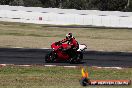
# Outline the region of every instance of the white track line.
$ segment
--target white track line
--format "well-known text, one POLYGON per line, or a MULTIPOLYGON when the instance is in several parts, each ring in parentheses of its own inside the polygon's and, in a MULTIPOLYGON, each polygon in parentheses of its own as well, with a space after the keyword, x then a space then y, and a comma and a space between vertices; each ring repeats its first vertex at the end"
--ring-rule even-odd
MULTIPOLYGON (((26 49, 23 47, 10 47, 13 48, 24 49, 26 49)), ((52 49, 50 48, 36 48, 39 49, 52 49)), ((26 48, 28 49, 36 49, 34 48, 26 48)))
POLYGON ((103 67, 93 66, 91 67, 100 68, 112 69, 124 69, 121 67, 103 67))
POLYGON ((79 66, 64 66, 62 67, 69 68, 75 68, 79 66))
POLYGON ((54 67, 58 65, 56 65, 43 65, 46 67, 54 67))
POLYGON ((7 66, 6 64, 0 64, 0 67, 7 66))
POLYGON ((33 65, 16 65, 14 66, 18 66, 29 67, 33 65))
MULTIPOLYGON (((49 67, 58 67, 71 68, 76 68, 80 66, 65 66, 53 65, 42 65, 40 66, 49 67)), ((9 66, 20 66, 27 67, 34 66, 34 65, 20 65, 8 64, 0 64, 0 67, 9 66)), ((111 69, 119 69, 119 70, 124 68, 120 67, 103 67, 93 66, 89 66, 92 67, 97 68, 102 69, 100 68, 111 69)), ((36 64, 35 67, 36 66, 37 66, 36 64)), ((38 65, 38 66, 39 66, 40 65, 38 65)))

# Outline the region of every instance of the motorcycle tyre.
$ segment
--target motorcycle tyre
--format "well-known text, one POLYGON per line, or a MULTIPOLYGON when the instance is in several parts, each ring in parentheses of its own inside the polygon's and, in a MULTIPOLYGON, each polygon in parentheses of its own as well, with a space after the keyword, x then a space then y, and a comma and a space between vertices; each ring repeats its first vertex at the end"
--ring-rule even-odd
POLYGON ((76 64, 81 62, 83 58, 83 53, 81 51, 75 58, 71 58, 70 60, 70 64, 76 64))
POLYGON ((47 54, 45 57, 45 61, 46 63, 50 63, 55 62, 56 56, 56 54, 51 52, 52 53, 47 54))

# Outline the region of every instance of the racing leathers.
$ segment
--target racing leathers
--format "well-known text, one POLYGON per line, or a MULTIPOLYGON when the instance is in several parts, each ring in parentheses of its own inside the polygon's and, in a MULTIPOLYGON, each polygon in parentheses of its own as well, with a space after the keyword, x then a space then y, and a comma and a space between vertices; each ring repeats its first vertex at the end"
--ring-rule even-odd
POLYGON ((79 49, 79 45, 75 38, 74 37, 69 40, 67 39, 63 39, 61 42, 63 43, 67 42, 68 46, 64 51, 73 59, 77 57, 77 53, 75 52, 79 49))

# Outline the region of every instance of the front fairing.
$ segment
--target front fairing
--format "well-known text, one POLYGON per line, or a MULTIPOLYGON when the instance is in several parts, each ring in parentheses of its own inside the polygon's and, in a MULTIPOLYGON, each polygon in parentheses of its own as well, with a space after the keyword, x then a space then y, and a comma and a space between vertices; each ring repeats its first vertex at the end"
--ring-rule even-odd
POLYGON ((83 51, 88 48, 87 47, 85 44, 79 44, 79 49, 76 51, 83 51))

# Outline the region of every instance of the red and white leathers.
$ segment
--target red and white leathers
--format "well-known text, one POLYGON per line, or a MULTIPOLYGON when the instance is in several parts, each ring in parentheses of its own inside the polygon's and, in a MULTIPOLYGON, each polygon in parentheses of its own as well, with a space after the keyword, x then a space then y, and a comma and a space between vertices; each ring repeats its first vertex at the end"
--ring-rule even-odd
POLYGON ((69 44, 68 49, 72 48, 70 49, 77 50, 79 47, 79 45, 75 38, 74 37, 69 40, 67 39, 64 39, 60 42, 64 43, 67 42, 68 46, 69 44))

